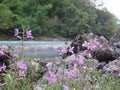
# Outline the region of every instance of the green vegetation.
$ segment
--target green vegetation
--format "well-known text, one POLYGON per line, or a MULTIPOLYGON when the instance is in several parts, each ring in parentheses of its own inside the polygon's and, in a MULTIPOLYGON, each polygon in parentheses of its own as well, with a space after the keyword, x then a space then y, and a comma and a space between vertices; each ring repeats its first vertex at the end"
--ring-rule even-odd
POLYGON ((110 38, 114 33, 117 29, 117 26, 115 17, 109 12, 105 9, 100 10, 100 9, 95 8, 94 4, 88 0, 0 0, 0 34, 3 35, 3 34, 8 35, 8 34, 12 36, 14 28, 16 27, 20 29, 21 25, 24 25, 30 28, 33 32, 34 36, 38 37, 45 36, 51 37, 58 36, 74 38, 75 35, 76 37, 76 34, 81 33, 92 32, 98 35, 103 35, 108 38, 110 38))
MULTIPOLYGON (((97 64, 95 59, 92 57, 92 53, 101 48, 98 46, 101 46, 97 40, 95 39, 89 39, 92 40, 82 44, 82 46, 87 48, 86 50, 82 51, 80 52, 82 53, 74 54, 73 51, 74 47, 69 46, 67 49, 67 45, 63 45, 65 46, 60 50, 59 50, 62 54, 63 55, 68 49, 68 52, 73 53, 73 55, 69 56, 64 59, 60 59, 55 61, 45 63, 39 58, 33 57, 35 58, 26 58, 23 53, 24 53, 24 42, 22 38, 21 38, 22 42, 21 43, 22 46, 20 54, 15 54, 14 49, 10 48, 8 48, 10 52, 10 56, 1 49, 0 52, 0 61, 1 59, 0 66, 0 90, 120 90, 120 76, 119 63, 113 64, 111 64, 111 67, 107 67, 103 69, 99 70, 96 68, 101 64, 97 64), (9 61, 6 63, 4 62, 9 61)), ((24 36, 24 28, 21 37, 31 39, 31 32, 27 33, 26 32, 26 36, 24 36)), ((18 31, 16 28, 15 35, 17 36, 19 35, 18 31)))

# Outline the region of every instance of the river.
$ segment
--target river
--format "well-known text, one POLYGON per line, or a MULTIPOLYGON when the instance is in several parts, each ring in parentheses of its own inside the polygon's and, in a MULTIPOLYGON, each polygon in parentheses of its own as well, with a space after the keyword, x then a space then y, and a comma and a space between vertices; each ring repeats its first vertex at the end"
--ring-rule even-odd
MULTIPOLYGON (((33 57, 48 58, 52 58, 60 55, 60 52, 55 51, 59 48, 61 48, 65 45, 65 41, 24 41, 24 55, 27 57, 33 57)), ((12 52, 19 54, 21 53, 21 41, 0 41, 0 47, 4 50, 8 50, 8 46, 11 46, 14 51, 12 52)), ((72 42, 71 41, 67 41, 68 45, 72 42)))

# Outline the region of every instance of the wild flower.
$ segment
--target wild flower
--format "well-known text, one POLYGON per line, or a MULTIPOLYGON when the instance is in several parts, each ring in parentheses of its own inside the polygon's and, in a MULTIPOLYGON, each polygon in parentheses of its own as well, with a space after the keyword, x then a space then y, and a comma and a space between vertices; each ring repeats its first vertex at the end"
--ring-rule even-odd
POLYGON ((5 71, 6 67, 6 66, 3 62, 3 64, 0 68, 0 72, 3 71, 5 71))
POLYGON ((21 60, 17 62, 17 66, 19 69, 19 76, 25 76, 25 72, 27 71, 27 66, 24 62, 24 60, 21 60))
POLYGON ((12 56, 13 58, 17 58, 19 56, 17 54, 13 54, 12 56))
POLYGON ((17 62, 17 66, 22 70, 25 71, 27 71, 27 66, 24 62, 24 60, 21 60, 17 62))
POLYGON ((53 72, 49 71, 49 76, 48 77, 44 77, 47 79, 48 83, 48 85, 51 85, 56 82, 57 78, 57 74, 56 76, 53 72))
POLYGON ((93 42, 98 48, 100 45, 101 44, 97 41, 96 37, 93 41, 93 42))
POLYGON ((66 60, 69 64, 73 63, 75 61, 75 57, 76 56, 73 55, 69 56, 66 60))
POLYGON ((84 65, 83 68, 85 70, 88 68, 87 65, 84 65))
POLYGON ((84 57, 80 55, 79 56, 77 60, 79 65, 83 65, 84 63, 84 57))
POLYGON ((120 77, 120 72, 118 72, 117 76, 120 77))
POLYGON ((70 69, 72 70, 64 70, 64 73, 63 78, 76 78, 77 77, 77 73, 75 69, 70 69))
POLYGON ((27 31, 26 32, 26 38, 30 39, 34 39, 33 38, 31 31, 31 30, 27 31))
POLYGON ((0 56, 2 56, 6 54, 2 51, 0 51, 0 56))
POLYGON ((69 87, 66 85, 64 85, 64 90, 69 90, 69 87))
POLYGON ((94 50, 98 50, 99 48, 99 43, 96 38, 94 40, 90 42, 86 41, 85 40, 83 44, 82 45, 82 46, 87 48, 89 50, 93 51, 94 50))
POLYGON ((108 72, 110 72, 112 70, 109 68, 104 69, 108 72))
POLYGON ((25 71, 19 70, 19 76, 21 77, 25 76, 25 71))
POLYGON ((74 47, 72 47, 70 46, 68 50, 69 50, 69 52, 73 53, 74 47))
POLYGON ((17 37, 19 33, 19 29, 17 28, 15 28, 14 35, 15 36, 17 37))
POLYGON ((73 70, 77 71, 77 64, 75 64, 74 63, 73 70))
POLYGON ((84 47, 86 47, 90 46, 90 43, 87 41, 83 41, 85 42, 81 45, 84 47))
POLYGON ((75 70, 72 70, 68 73, 70 77, 75 77, 73 78, 77 77, 77 74, 75 70))
POLYGON ((67 49, 64 47, 60 50, 55 50, 62 53, 67 53, 67 49))
POLYGON ((34 61, 31 62, 31 63, 33 66, 36 72, 39 70, 39 63, 34 61))
POLYGON ((21 39, 21 37, 19 35, 19 29, 17 28, 15 28, 14 35, 16 38, 21 39))
POLYGON ((114 65, 110 68, 115 71, 119 69, 114 65))

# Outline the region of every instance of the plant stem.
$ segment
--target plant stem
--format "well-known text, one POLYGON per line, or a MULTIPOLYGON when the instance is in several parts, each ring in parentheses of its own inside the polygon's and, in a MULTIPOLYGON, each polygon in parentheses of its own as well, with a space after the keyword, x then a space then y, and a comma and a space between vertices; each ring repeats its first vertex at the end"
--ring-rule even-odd
POLYGON ((115 84, 113 90, 116 90, 118 82, 117 78, 118 80, 116 73, 115 76, 115 84))
POLYGON ((85 80, 87 72, 87 68, 83 77, 82 84, 82 90, 84 90, 85 84, 85 80))
POLYGON ((22 56, 24 52, 24 29, 22 33, 23 37, 22 35, 22 42, 21 40, 22 46, 22 56))

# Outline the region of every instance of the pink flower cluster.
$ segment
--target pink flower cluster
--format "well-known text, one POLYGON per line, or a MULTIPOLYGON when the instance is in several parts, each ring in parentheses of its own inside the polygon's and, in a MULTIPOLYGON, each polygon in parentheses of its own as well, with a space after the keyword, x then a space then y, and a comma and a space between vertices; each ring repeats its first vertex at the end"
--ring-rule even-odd
MULTIPOLYGON (((33 39, 32 32, 33 31, 29 30, 27 31, 26 32, 26 38, 31 39, 33 39)), ((14 35, 16 37, 20 39, 22 37, 19 36, 19 32, 20 33, 18 28, 15 28, 14 35)))
POLYGON ((3 64, 0 68, 0 72, 5 71, 6 67, 4 63, 3 64))
POLYGON ((47 82, 48 80, 48 85, 50 85, 54 84, 57 80, 60 81, 63 79, 66 79, 64 80, 68 79, 72 79, 73 77, 73 79, 77 78, 80 74, 79 69, 78 71, 79 68, 86 70, 85 69, 80 67, 84 67, 85 65, 84 61, 85 57, 80 55, 78 55, 75 59, 73 54, 73 57, 69 57, 69 59, 67 59, 67 62, 65 61, 69 67, 69 69, 65 69, 67 68, 60 66, 61 67, 57 67, 57 69, 56 68, 52 68, 52 69, 53 70, 49 71, 49 75, 50 76, 46 77, 47 82), (56 74, 52 72, 54 71, 57 70, 58 71, 56 74))
POLYGON ((71 78, 73 78, 77 77, 77 72, 74 70, 69 70, 71 71, 66 71, 64 72, 64 76, 71 78))
MULTIPOLYGON (((90 53, 90 52, 87 51, 90 50, 91 50, 91 51, 100 49, 99 48, 99 43, 96 38, 95 40, 94 38, 94 40, 90 42, 86 41, 82 44, 82 46, 87 48, 89 50, 84 51, 86 52, 82 53, 80 52, 79 54, 75 55, 73 54, 74 52, 74 47, 70 46, 67 48, 65 48, 65 47, 60 50, 57 51, 64 53, 70 52, 71 53, 74 55, 69 56, 62 62, 57 66, 56 66, 57 68, 57 70, 53 64, 53 68, 49 70, 49 75, 50 76, 46 77, 47 82, 48 80, 48 85, 51 85, 55 83, 56 81, 61 82, 64 80, 66 81, 69 80, 67 81, 71 80, 70 82, 73 83, 72 81, 73 79, 73 82, 76 78, 80 78, 82 74, 81 75, 81 71, 82 71, 86 72, 89 68, 90 69, 87 65, 86 57, 84 57, 90 53), (53 73, 54 70, 57 73, 53 73), (63 64, 65 65, 60 65, 63 64)), ((70 88, 66 85, 63 84, 63 89, 65 90, 69 90, 70 88)), ((86 76, 85 78, 87 78, 86 76)))
POLYGON ((79 56, 77 60, 79 65, 84 65, 84 57, 80 55, 79 56))
POLYGON ((17 54, 13 54, 12 57, 13 58, 17 58, 19 56, 17 54))
POLYGON ((49 71, 49 76, 47 77, 46 78, 48 82, 48 85, 51 85, 56 82, 57 78, 57 74, 56 76, 53 72, 49 71))
POLYGON ((19 69, 19 76, 25 76, 25 72, 27 71, 27 66, 24 62, 24 60, 21 60, 17 62, 17 66, 19 69))
POLYGON ((69 90, 69 87, 66 85, 64 85, 64 90, 69 90))
POLYGON ((83 44, 82 45, 82 46, 87 48, 87 49, 92 51, 97 50, 98 50, 100 45, 96 38, 94 40, 90 42, 86 41, 85 40, 83 44))
POLYGON ((30 39, 34 39, 33 38, 31 31, 31 30, 27 31, 26 32, 26 38, 30 39))
POLYGON ((0 51, 0 56, 2 56, 6 54, 2 51, 0 51))

